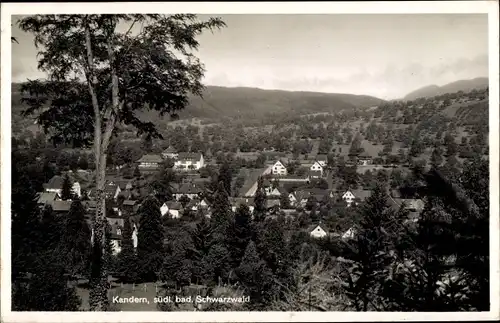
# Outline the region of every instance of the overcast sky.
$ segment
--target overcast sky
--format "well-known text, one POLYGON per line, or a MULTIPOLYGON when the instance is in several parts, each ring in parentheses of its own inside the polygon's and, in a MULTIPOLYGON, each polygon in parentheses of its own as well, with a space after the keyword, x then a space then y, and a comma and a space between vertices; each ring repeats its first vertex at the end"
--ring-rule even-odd
MULTIPOLYGON (((487 15, 430 14, 408 15, 353 15, 349 14, 307 15, 222 15, 227 27, 220 31, 204 34, 199 39, 201 44, 198 55, 206 67, 205 83, 211 85, 256 87, 266 89, 274 89, 365 94, 387 99, 399 98, 420 87, 432 84, 441 85, 461 79, 488 76, 488 28, 487 15)), ((19 44, 13 44, 12 74, 15 82, 44 76, 37 70, 36 52, 32 36, 20 31, 15 24, 11 33, 19 39, 19 44)))

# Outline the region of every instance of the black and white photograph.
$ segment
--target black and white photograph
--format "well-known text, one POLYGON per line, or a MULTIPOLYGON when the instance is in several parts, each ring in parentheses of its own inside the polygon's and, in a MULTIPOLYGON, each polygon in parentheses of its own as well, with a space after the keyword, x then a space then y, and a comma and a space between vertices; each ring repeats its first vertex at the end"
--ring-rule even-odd
MULTIPOLYGON (((2 307, 10 313, 51 312, 138 312, 119 316, 121 321, 152 320, 147 313, 176 312, 216 321, 230 311, 237 322, 251 322, 253 313, 281 313, 281 322, 294 320, 287 312, 310 313, 309 321, 329 312, 390 312, 415 313, 405 318, 418 318, 418 312, 442 313, 441 320, 455 312, 485 314, 477 317, 498 319, 498 29, 498 2, 478 2, 475 11, 471 2, 436 2, 436 13, 430 3, 422 3, 428 12, 390 11, 390 4, 372 3, 373 12, 322 10, 286 12, 286 4, 257 4, 262 10, 237 11, 230 4, 206 3, 202 10, 194 3, 174 6, 134 3, 134 10, 115 2, 108 11, 94 3, 66 4, 58 10, 57 4, 2 4, 2 307)), ((417 10, 418 3, 406 3, 417 10)))

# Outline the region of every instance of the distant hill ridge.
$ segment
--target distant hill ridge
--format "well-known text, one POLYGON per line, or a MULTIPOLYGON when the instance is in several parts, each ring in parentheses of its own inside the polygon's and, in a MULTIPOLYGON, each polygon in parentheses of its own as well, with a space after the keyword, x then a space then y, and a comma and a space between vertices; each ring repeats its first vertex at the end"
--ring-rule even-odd
MULTIPOLYGON (((310 92, 300 91, 268 90, 246 87, 235 87, 207 86, 203 93, 203 98, 193 96, 188 107, 179 113, 181 117, 212 118, 218 119, 222 117, 239 118, 257 118, 269 115, 292 114, 299 115, 323 112, 334 112, 342 110, 351 110, 357 108, 366 108, 379 105, 386 101, 372 96, 337 93, 310 92)), ((20 94, 18 90, 20 84, 12 84, 12 107, 19 106, 20 94)))
POLYGON ((475 89, 479 90, 488 87, 488 82, 490 80, 486 77, 479 77, 474 79, 466 80, 461 80, 450 83, 442 86, 432 85, 426 86, 411 92, 404 97, 404 100, 412 100, 420 98, 427 98, 436 96, 448 93, 453 93, 461 91, 467 92, 471 91, 475 89))

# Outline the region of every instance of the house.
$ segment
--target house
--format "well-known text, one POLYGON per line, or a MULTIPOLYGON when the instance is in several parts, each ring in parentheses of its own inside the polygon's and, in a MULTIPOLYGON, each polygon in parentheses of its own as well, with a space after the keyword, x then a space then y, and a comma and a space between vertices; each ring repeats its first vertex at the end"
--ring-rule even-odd
POLYGON ((320 172, 322 176, 323 172, 323 167, 325 167, 321 165, 320 162, 316 161, 309 167, 310 171, 315 172, 320 172))
POLYGON ((49 204, 54 201, 61 200, 61 199, 60 195, 56 192, 39 192, 38 194, 38 198, 37 202, 40 206, 41 205, 49 204))
POLYGON ((365 151, 364 151, 357 157, 358 165, 365 166, 372 164, 372 157, 365 151))
POLYGON ((204 167, 205 165, 203 155, 202 153, 179 153, 177 158, 174 163, 174 169, 179 170, 198 170, 204 167))
POLYGON ((353 239, 355 237, 357 230, 353 227, 352 227, 347 230, 347 231, 342 234, 342 239, 346 240, 353 239))
POLYGON ((284 164, 285 163, 280 160, 279 160, 275 162, 275 163, 272 167, 272 174, 274 175, 278 175, 283 176, 287 175, 287 170, 284 164))
POLYGON ((172 218, 177 219, 175 218, 180 218, 180 211, 182 207, 180 203, 175 201, 170 201, 163 203, 163 204, 160 208, 161 215, 163 216, 170 215, 172 218))
POLYGON ((276 197, 280 197, 282 193, 282 191, 279 187, 267 186, 269 187, 265 187, 265 192, 267 196, 268 197, 272 198, 276 197))
POLYGON ((199 195, 203 192, 202 185, 203 184, 197 183, 187 182, 189 183, 184 183, 179 186, 178 188, 174 188, 173 195, 173 196, 176 200, 180 200, 181 196, 186 196, 190 199, 194 199, 199 197, 199 195))
POLYGON ((106 197, 106 199, 117 199, 117 198, 121 191, 120 187, 113 182, 108 182, 105 186, 104 192, 106 197))
POLYGON ((124 202, 123 200, 122 207, 123 213, 130 214, 134 213, 134 207, 136 206, 137 202, 138 201, 132 200, 125 200, 124 202))
POLYGON ((170 146, 162 152, 162 157, 165 159, 177 159, 179 154, 177 152, 172 146, 170 146))
MULTIPOLYGON (((112 251, 113 255, 117 255, 121 252, 122 248, 123 234, 123 224, 114 223, 116 224, 110 224, 111 228, 111 235, 110 239, 112 247, 112 251)), ((137 226, 133 223, 131 223, 133 232, 132 233, 132 237, 133 245, 134 249, 137 248, 137 232, 138 234, 137 226)))
MULTIPOLYGON (((49 182, 43 185, 45 192, 57 193, 60 197, 61 196, 63 183, 64 181, 63 177, 58 175, 54 175, 49 181, 49 182)), ((79 197, 81 197, 81 187, 79 182, 75 181, 72 185, 72 190, 75 195, 79 197)))
POLYGON ((311 237, 316 238, 323 238, 327 236, 328 235, 328 231, 327 231, 322 223, 317 224, 319 225, 315 225, 309 228, 309 230, 308 230, 311 237))
POLYGON ((322 154, 318 154, 315 159, 316 159, 316 162, 320 164, 321 167, 326 167, 327 163, 328 160, 327 155, 322 154))
POLYGON ((156 170, 160 168, 160 166, 163 162, 163 160, 161 156, 156 154, 148 154, 144 155, 137 161, 139 169, 142 170, 146 171, 151 170, 156 170))
POLYGON ((363 201, 370 196, 371 196, 371 191, 369 190, 348 190, 342 195, 342 199, 346 202, 348 206, 351 206, 353 202, 361 202, 363 201))

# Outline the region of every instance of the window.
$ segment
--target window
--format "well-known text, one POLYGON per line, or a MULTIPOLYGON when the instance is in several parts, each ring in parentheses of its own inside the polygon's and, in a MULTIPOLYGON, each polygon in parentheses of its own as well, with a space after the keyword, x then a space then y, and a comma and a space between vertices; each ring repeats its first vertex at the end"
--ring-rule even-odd
POLYGON ((121 229, 117 229, 117 235, 121 235, 121 229))

